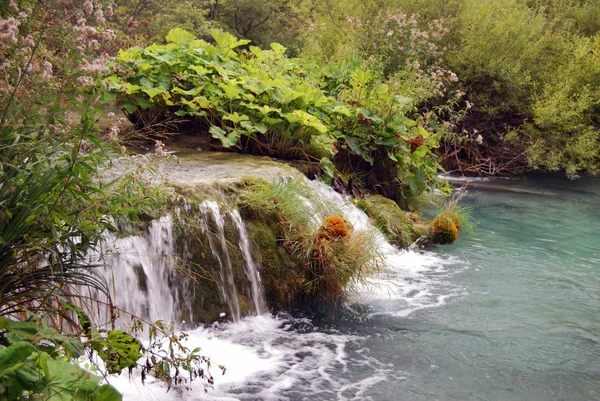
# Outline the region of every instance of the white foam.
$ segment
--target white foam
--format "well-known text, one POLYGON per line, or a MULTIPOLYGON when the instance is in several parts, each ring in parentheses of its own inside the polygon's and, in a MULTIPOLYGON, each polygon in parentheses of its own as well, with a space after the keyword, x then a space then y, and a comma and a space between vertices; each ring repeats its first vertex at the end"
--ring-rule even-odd
POLYGON ((311 394, 318 399, 357 400, 369 400, 364 395, 369 388, 397 373, 388 366, 382 366, 375 361, 363 356, 367 352, 361 352, 362 337, 316 330, 308 319, 296 319, 286 316, 277 318, 268 314, 260 316, 246 318, 238 322, 190 331, 186 343, 188 347, 201 347, 203 352, 210 356, 213 365, 222 364, 227 368, 226 374, 222 376, 219 370, 212 369, 216 386, 205 393, 202 383, 192 382, 190 392, 180 388, 173 388, 167 394, 165 385, 150 377, 143 386, 138 376, 128 380, 125 374, 110 381, 123 395, 126 400, 159 400, 163 401, 186 400, 279 400, 300 399, 311 394), (356 378, 348 368, 350 359, 353 366, 360 365, 360 377, 356 378))
POLYGON ((372 224, 368 216, 345 197, 323 183, 313 181, 311 185, 323 199, 334 204, 343 213, 345 218, 352 223, 356 232, 368 232, 383 262, 381 274, 368 280, 366 284, 356 284, 358 292, 351 301, 369 304, 372 308, 374 314, 387 314, 397 316, 407 316, 418 310, 444 305, 449 298, 464 295, 464 289, 454 286, 447 278, 463 269, 447 269, 451 265, 456 266, 460 262, 454 259, 443 259, 439 254, 415 250, 401 250, 389 243, 384 236, 372 224))

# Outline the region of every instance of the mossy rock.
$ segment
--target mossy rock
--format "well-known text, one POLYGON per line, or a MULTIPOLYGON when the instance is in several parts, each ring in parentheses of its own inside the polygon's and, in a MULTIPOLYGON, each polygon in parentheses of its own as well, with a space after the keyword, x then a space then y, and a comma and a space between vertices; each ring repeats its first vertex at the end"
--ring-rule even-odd
POLYGON ((460 225, 458 217, 453 211, 446 211, 441 213, 432 221, 430 229, 430 235, 432 242, 439 244, 451 244, 458 240, 460 228, 460 225))
POLYGON ((379 230, 394 244, 402 248, 406 248, 417 240, 420 236, 415 229, 414 223, 400 207, 394 201, 379 195, 369 195, 365 197, 357 200, 356 205, 364 211, 368 215, 379 230))

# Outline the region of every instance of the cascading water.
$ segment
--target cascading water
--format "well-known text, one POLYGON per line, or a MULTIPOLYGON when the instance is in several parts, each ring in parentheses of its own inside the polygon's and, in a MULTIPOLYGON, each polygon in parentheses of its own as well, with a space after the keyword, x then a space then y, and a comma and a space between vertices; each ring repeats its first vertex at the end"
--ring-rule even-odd
POLYGON ((225 234, 225 222, 221 213, 219 204, 212 201, 204 201, 200 206, 200 211, 204 218, 201 222, 201 226, 204 234, 208 237, 212 253, 218 261, 219 265, 220 288, 224 299, 228 306, 231 317, 234 321, 240 321, 241 315, 237 290, 233 276, 233 269, 231 259, 225 234), (209 217, 216 223, 216 233, 212 234, 209 227, 209 217), (214 237, 215 237, 219 244, 215 244, 214 237))
MULTIPOLYGON (((321 329, 308 319, 282 315, 275 316, 267 314, 258 266, 252 258, 252 247, 243 220, 237 210, 230 210, 217 202, 205 201, 200 206, 200 225, 218 266, 221 295, 227 302, 230 319, 235 322, 189 331, 188 347, 200 347, 214 362, 227 365, 227 375, 216 377, 216 388, 204 396, 201 385, 197 391, 164 394, 164 387, 158 382, 148 382, 145 387, 124 378, 112 382, 125 394, 126 399, 145 399, 244 400, 299 400, 308 397, 315 400, 369 400, 364 394, 378 383, 388 380, 405 380, 406 374, 368 356, 369 351, 363 347, 364 337, 341 333, 335 330, 321 329), (238 300, 246 294, 252 301, 252 307, 259 316, 240 319, 241 307, 238 300), (244 264, 241 271, 248 283, 247 288, 241 288, 237 282, 235 262, 241 260, 244 264), (232 242, 240 255, 241 259, 232 254, 232 242)), ((415 310, 441 304, 446 299, 435 290, 436 283, 441 285, 443 278, 424 274, 434 268, 442 272, 444 263, 432 254, 402 251, 389 244, 373 226, 366 215, 343 197, 321 183, 311 181, 310 186, 315 193, 300 200, 310 205, 314 213, 315 228, 329 214, 337 210, 354 225, 354 230, 372 232, 372 237, 388 268, 380 278, 374 278, 374 287, 364 288, 360 301, 385 305, 377 313, 387 308, 407 314, 415 310)))
POLYGON ((212 201, 203 201, 200 206, 202 231, 208 240, 212 254, 218 262, 219 268, 220 289, 224 300, 227 304, 231 319, 235 322, 239 321, 242 316, 239 299, 241 290, 252 303, 248 307, 250 314, 262 314, 268 311, 264 295, 259 271, 261 267, 254 261, 251 250, 251 246, 246 228, 241 216, 237 210, 230 211, 228 210, 222 211, 222 207, 219 203, 212 201), (226 230, 226 218, 230 219, 236 234, 239 239, 237 248, 242 254, 243 269, 250 289, 245 292, 243 286, 239 286, 234 279, 234 266, 231 253, 233 247, 227 239, 226 230))
POLYGON ((246 276, 251 286, 252 299, 256 314, 262 314, 268 312, 268 308, 266 302, 258 265, 253 259, 251 251, 251 246, 246 228, 238 209, 231 212, 231 216, 240 236, 239 243, 239 247, 243 253, 244 258, 246 263, 244 264, 246 276))
MULTIPOLYGON (((112 290, 113 302, 121 309, 148 321, 160 320, 181 323, 184 309, 189 317, 195 314, 189 310, 193 304, 192 300, 196 297, 195 290, 185 272, 179 271, 177 266, 181 266, 178 256, 173 217, 169 215, 152 222, 145 231, 119 238, 108 234, 105 239, 105 246, 102 252, 104 261, 103 274, 112 290)), ((260 267, 253 259, 251 245, 245 225, 237 210, 223 212, 220 203, 205 200, 199 207, 198 223, 214 257, 217 261, 217 283, 230 320, 239 321, 242 315, 239 300, 241 295, 249 300, 247 315, 262 314, 268 312, 259 273, 260 267), (247 285, 241 285, 234 280, 234 263, 232 259, 232 252, 240 253, 247 285), (225 230, 229 223, 232 227, 237 239, 237 247, 228 240, 225 230)), ((98 311, 95 320, 99 323, 107 322, 110 318, 107 308, 94 308, 98 311)), ((101 304, 108 301, 97 294, 93 295, 101 304)), ((127 324, 128 318, 122 315, 121 321, 127 324)), ((193 214, 191 210, 187 210, 185 214, 193 214)), ((184 251, 182 258, 187 256, 184 251)))
MULTIPOLYGON (((173 220, 171 216, 164 216, 157 221, 153 221, 145 232, 138 235, 130 235, 120 238, 113 235, 107 234, 105 238, 105 245, 102 251, 104 265, 103 274, 107 280, 112 291, 113 301, 119 308, 136 316, 150 321, 161 320, 178 322, 179 310, 178 301, 183 292, 188 292, 187 287, 178 282, 176 270, 175 246, 173 234, 173 220)), ((105 308, 99 308, 101 316, 97 316, 95 320, 99 323, 106 322, 108 317, 105 308)), ((122 321, 128 321, 127 316, 121 316, 122 321)), ((106 303, 107 299, 98 299, 106 303)))

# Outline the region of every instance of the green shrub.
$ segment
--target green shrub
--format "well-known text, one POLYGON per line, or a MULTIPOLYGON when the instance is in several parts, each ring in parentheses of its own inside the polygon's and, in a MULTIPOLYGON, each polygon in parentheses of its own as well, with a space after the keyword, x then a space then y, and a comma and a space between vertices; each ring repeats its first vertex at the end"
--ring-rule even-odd
MULTIPOLYGON (((116 96, 118 105, 140 126, 162 119, 184 118, 195 131, 207 131, 225 147, 256 154, 265 154, 282 158, 303 158, 326 165, 332 159, 337 170, 372 171, 372 188, 389 186, 391 197, 401 197, 411 193, 419 194, 433 186, 442 186, 436 175, 438 165, 431 149, 437 146, 435 139, 423 128, 403 114, 404 100, 384 84, 378 84, 372 71, 359 69, 349 71, 322 69, 299 59, 290 59, 285 56, 285 47, 273 43, 269 51, 250 46, 248 50, 239 50, 249 42, 215 30, 211 32, 217 44, 212 45, 180 29, 173 29, 167 37, 168 45, 152 45, 144 49, 136 48, 120 52, 112 69, 114 73, 104 81, 104 86, 116 96), (417 137, 427 138, 418 148, 411 148, 408 142, 417 137)), ((332 178, 333 169, 324 169, 332 178)))

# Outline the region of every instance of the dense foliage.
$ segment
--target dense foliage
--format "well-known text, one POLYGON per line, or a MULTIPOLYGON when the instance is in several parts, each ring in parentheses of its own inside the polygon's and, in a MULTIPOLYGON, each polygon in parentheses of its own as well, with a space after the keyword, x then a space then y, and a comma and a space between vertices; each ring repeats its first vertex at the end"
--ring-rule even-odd
MULTIPOLYGON (((382 60, 389 74, 410 69, 416 59, 421 66, 431 66, 437 55, 441 67, 456 74, 457 82, 453 84, 463 96, 455 103, 443 92, 419 99, 417 107, 423 112, 433 111, 444 122, 451 122, 443 142, 444 164, 449 169, 482 174, 497 174, 523 171, 528 168, 563 169, 572 177, 585 170, 595 172, 600 168, 600 126, 596 117, 598 100, 598 59, 597 55, 600 1, 556 0, 522 1, 486 0, 418 1, 390 0, 375 2, 351 1, 341 3, 304 1, 311 29, 305 31, 306 54, 332 62, 357 53, 373 56, 382 60), (390 56, 385 46, 379 46, 377 38, 389 36, 395 52, 391 60, 398 59, 400 63, 390 65, 390 56), (391 21, 398 16, 409 21, 391 27, 379 21, 391 21), (394 39, 399 36, 409 39, 407 45, 394 39), (442 36, 437 26, 444 26, 442 36)), ((418 87, 427 87, 420 80, 410 79, 418 87)))
POLYGON ((407 116, 423 123, 431 130, 444 136, 440 152, 446 169, 483 174, 519 173, 529 168, 564 169, 571 177, 582 171, 596 171, 599 165, 597 106, 597 50, 600 8, 599 1, 561 0, 416 0, 352 0, 341 2, 306 0, 272 0, 261 2, 234 0, 210 1, 187 1, 128 0, 117 2, 108 21, 118 34, 120 45, 161 41, 170 28, 180 27, 208 40, 212 27, 228 31, 265 49, 272 41, 288 46, 288 55, 298 55, 322 65, 351 66, 376 71, 379 79, 396 88, 403 97, 407 116))
POLYGON ((114 73, 103 82, 104 87, 116 94, 118 105, 141 127, 166 119, 181 117, 191 121, 194 131, 208 131, 227 148, 234 147, 250 153, 319 161, 331 180, 334 174, 332 167, 347 175, 353 174, 358 178, 353 182, 374 190, 381 189, 385 194, 402 202, 440 184, 436 176, 438 165, 431 151, 437 144, 435 138, 421 126, 404 115, 405 100, 395 88, 378 80, 374 71, 362 69, 322 68, 301 60, 286 58, 284 46, 272 43, 270 51, 251 46, 246 50, 238 50, 249 42, 220 31, 211 31, 216 43, 212 45, 180 29, 174 29, 167 36, 168 44, 131 49, 120 52, 111 68, 114 73))

